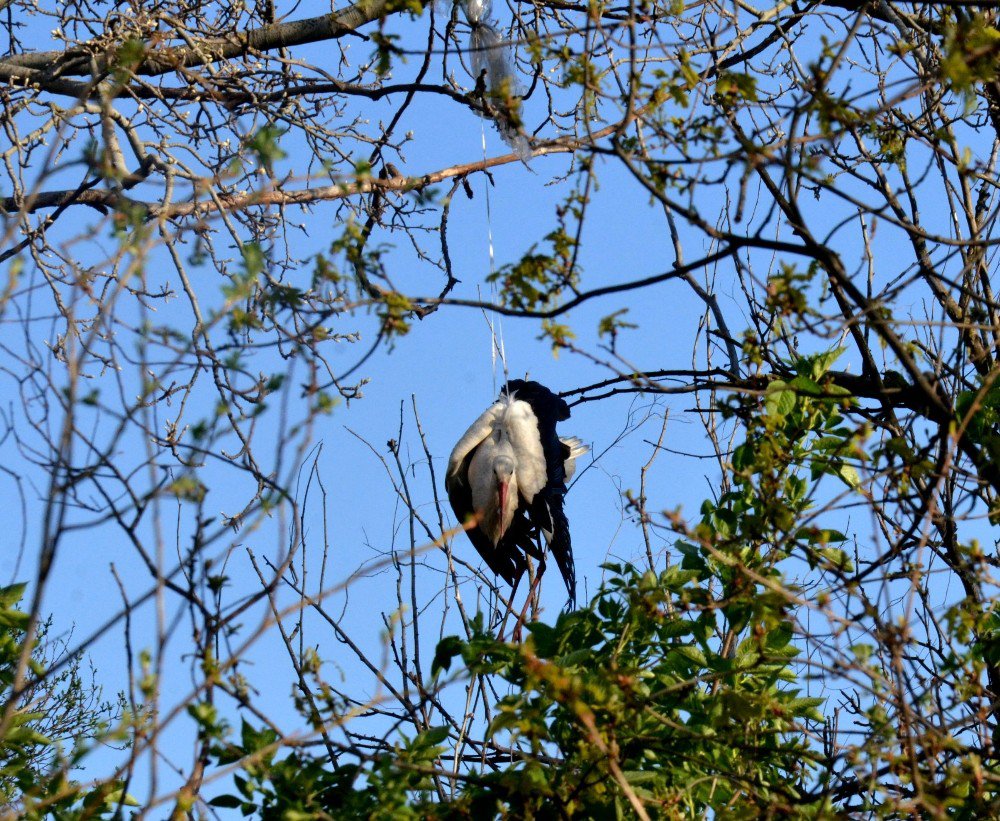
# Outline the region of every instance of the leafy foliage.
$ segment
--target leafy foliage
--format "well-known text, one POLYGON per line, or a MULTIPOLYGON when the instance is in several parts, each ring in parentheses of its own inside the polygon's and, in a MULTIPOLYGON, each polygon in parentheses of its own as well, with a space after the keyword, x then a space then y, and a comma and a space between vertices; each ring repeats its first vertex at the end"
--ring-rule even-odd
POLYGON ((711 574, 674 566, 658 575, 628 566, 609 565, 609 579, 589 608, 559 616, 554 625, 531 624, 531 637, 521 646, 503 644, 482 630, 457 649, 471 675, 495 675, 510 685, 511 694, 500 701, 489 732, 495 737, 503 735, 531 750, 519 761, 466 790, 476 795, 485 790, 503 813, 516 817, 611 817, 631 814, 630 799, 663 812, 699 815, 709 810, 741 810, 752 816, 767 807, 801 801, 815 758, 796 727, 818 719, 822 699, 805 698, 787 682, 795 679, 791 665, 798 652, 793 643, 791 624, 778 612, 757 615, 754 633, 735 646, 721 645, 713 637, 722 602, 713 594, 711 574))
POLYGON ((29 615, 17 607, 26 587, 19 584, 0 588, 0 809, 27 818, 114 817, 123 805, 137 803, 125 794, 120 781, 105 781, 87 789, 71 780, 69 774, 95 742, 111 739, 110 727, 122 707, 102 700, 100 687, 85 677, 81 657, 55 658, 51 655, 58 647, 46 643, 45 628, 33 643, 25 671, 29 685, 15 691, 24 648, 25 632, 29 626, 29 615), (56 664, 62 669, 50 675, 45 667, 56 664))
POLYGON ((793 555, 814 568, 850 573, 850 561, 837 546, 845 537, 834 530, 803 525, 816 484, 829 475, 855 488, 858 477, 847 461, 855 437, 839 412, 853 401, 825 379, 840 350, 798 361, 794 379, 776 382, 749 409, 738 399, 731 408, 747 415, 747 439, 733 453, 733 490, 702 506, 702 521, 690 531, 677 519, 679 561, 656 573, 625 565, 606 565, 607 579, 588 607, 560 615, 552 625, 534 621, 524 644, 501 642, 478 616, 467 639, 451 636, 440 641, 431 668, 440 685, 459 657, 467 675, 509 692, 498 701, 485 740, 518 753, 491 771, 473 767, 455 774, 461 786, 444 800, 434 793, 432 776, 450 755, 444 741, 458 742, 449 727, 430 728, 375 759, 330 771, 298 750, 276 761, 277 735, 244 727, 242 744, 219 751, 219 763, 243 761, 247 771, 236 782, 242 796, 222 795, 212 801, 269 817, 294 805, 294 813, 323 811, 377 817, 626 817, 638 806, 667 815, 757 817, 794 807, 804 815, 833 815, 835 800, 818 786, 829 779, 828 762, 813 740, 823 726, 825 699, 806 695, 799 679, 796 612, 802 591, 786 579, 784 567, 793 555))

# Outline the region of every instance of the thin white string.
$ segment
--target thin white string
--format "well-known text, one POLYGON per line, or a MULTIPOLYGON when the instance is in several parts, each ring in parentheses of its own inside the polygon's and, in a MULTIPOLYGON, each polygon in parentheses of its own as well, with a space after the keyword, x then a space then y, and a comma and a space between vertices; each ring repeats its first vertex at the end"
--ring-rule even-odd
MULTIPOLYGON (((508 369, 503 332, 502 317, 493 310, 487 318, 490 329, 491 340, 490 344, 493 385, 493 395, 498 394, 497 375, 497 364, 498 356, 503 370, 503 385, 508 382, 508 369)), ((492 228, 492 223, 490 189, 491 185, 487 179, 485 198, 486 204, 489 268, 491 276, 495 273, 495 255, 492 228)), ((485 125, 481 122, 481 134, 484 165, 487 158, 487 148, 485 134, 485 125)), ((491 303, 496 304, 499 298, 499 290, 494 279, 491 283, 491 303)))

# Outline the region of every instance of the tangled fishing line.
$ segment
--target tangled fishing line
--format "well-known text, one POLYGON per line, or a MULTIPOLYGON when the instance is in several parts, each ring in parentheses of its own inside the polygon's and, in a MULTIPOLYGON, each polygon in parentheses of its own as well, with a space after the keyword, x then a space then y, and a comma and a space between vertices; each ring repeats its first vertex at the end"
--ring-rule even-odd
POLYGON ((501 137, 525 163, 532 156, 529 142, 523 131, 520 113, 521 109, 518 86, 514 74, 509 42, 500 35, 497 29, 498 22, 491 18, 492 7, 491 0, 461 0, 461 6, 471 27, 469 52, 476 81, 475 95, 482 101, 485 110, 484 115, 492 118, 501 137))

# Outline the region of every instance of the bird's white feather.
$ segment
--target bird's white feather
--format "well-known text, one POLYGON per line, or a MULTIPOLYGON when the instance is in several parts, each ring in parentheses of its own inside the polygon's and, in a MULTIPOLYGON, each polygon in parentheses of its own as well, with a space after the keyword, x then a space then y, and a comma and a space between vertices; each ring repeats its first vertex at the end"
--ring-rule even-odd
POLYGON ((590 448, 577 437, 561 437, 560 440, 564 447, 568 448, 568 454, 564 462, 565 476, 567 484, 574 474, 576 467, 576 459, 584 455, 590 451, 590 448))
POLYGON ((538 422, 529 404, 514 397, 509 398, 499 423, 506 437, 508 437, 515 454, 519 488, 522 496, 529 504, 535 496, 547 484, 547 469, 538 429, 538 422))
POLYGON ((448 475, 454 475, 458 473, 463 461, 469 454, 476 447, 493 432, 496 421, 501 415, 506 404, 502 402, 496 402, 475 420, 455 446, 450 457, 448 467, 448 475))
POLYGON ((521 499, 530 504, 536 495, 548 483, 546 463, 538 431, 538 422, 529 404, 509 396, 504 396, 474 422, 455 446, 449 459, 448 476, 460 478, 470 488, 472 505, 479 521, 479 528, 495 546, 511 523, 521 499), (502 511, 499 506, 498 489, 501 476, 508 484, 506 504, 502 511), (457 477, 468 457, 467 476, 457 477))
POLYGON ((515 456, 509 441, 502 435, 500 430, 496 429, 476 448, 469 465, 468 478, 472 493, 473 506, 480 518, 480 527, 494 545, 498 543, 514 517, 518 503, 518 479, 515 456), (507 484, 506 502, 501 510, 499 503, 499 483, 502 479, 507 484))

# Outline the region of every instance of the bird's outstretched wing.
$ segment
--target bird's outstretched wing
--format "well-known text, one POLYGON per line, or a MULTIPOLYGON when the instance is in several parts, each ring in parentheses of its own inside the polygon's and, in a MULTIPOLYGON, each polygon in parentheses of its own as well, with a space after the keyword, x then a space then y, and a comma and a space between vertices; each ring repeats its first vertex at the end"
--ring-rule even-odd
MULTIPOLYGON (((471 485, 469 481, 469 467, 476 449, 492 432, 494 424, 504 409, 503 403, 496 403, 484 412, 470 427, 455 446, 450 457, 445 484, 452 508, 460 524, 467 525, 475 516, 471 485)), ((493 572, 512 585, 525 569, 526 561, 516 548, 517 541, 504 538, 496 548, 477 524, 465 530, 474 547, 493 572)))

